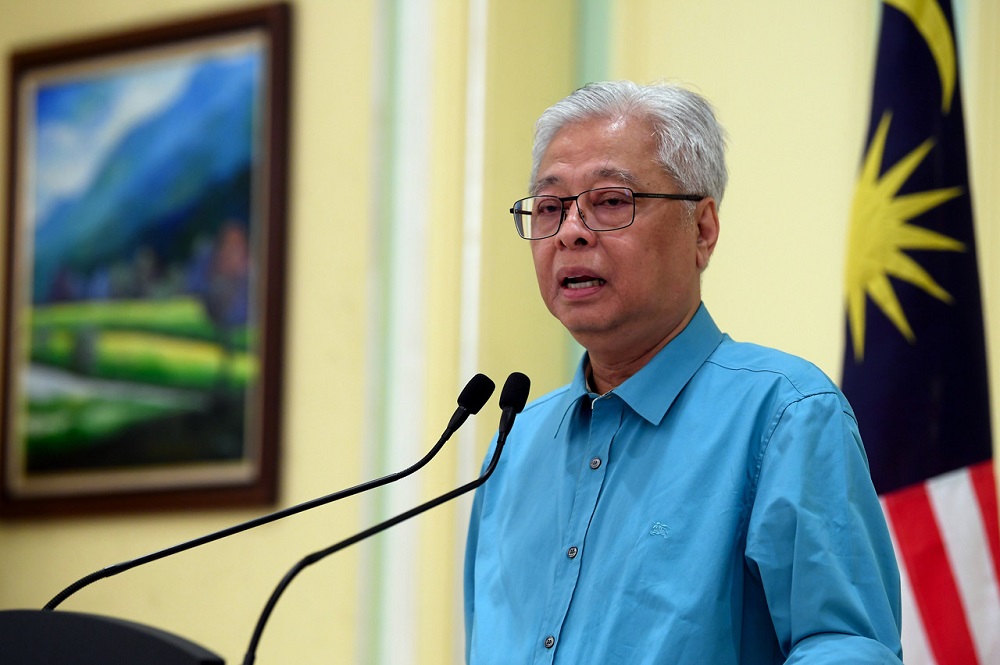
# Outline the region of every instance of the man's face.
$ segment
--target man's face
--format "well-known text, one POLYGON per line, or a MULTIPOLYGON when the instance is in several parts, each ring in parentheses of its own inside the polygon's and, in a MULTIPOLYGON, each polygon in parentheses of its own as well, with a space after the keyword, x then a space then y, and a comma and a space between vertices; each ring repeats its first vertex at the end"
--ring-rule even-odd
MULTIPOLYGON (((676 335, 693 315, 700 302, 700 277, 712 252, 719 229, 714 199, 697 202, 693 217, 687 204, 679 201, 637 198, 634 224, 616 231, 594 232, 582 223, 575 203, 568 206, 566 219, 555 236, 530 242, 541 295, 549 310, 571 333, 578 342, 593 353, 607 351, 619 354, 644 354, 676 335)), ((540 163, 534 193, 565 197, 598 187, 630 187, 634 192, 683 193, 656 162, 656 141, 649 122, 630 118, 599 118, 565 126, 555 135, 540 163)))

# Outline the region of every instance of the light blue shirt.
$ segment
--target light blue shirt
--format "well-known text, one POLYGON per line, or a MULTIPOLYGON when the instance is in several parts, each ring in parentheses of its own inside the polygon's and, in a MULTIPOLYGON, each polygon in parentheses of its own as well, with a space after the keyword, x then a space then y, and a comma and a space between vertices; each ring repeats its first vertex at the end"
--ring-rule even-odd
POLYGON ((468 539, 465 576, 466 647, 468 663, 644 664, 901 663, 899 574, 851 406, 829 379, 810 363, 778 351, 735 341, 720 332, 703 305, 686 328, 635 375, 603 397, 588 392, 582 362, 571 384, 532 402, 516 420, 494 475, 476 493, 468 539))

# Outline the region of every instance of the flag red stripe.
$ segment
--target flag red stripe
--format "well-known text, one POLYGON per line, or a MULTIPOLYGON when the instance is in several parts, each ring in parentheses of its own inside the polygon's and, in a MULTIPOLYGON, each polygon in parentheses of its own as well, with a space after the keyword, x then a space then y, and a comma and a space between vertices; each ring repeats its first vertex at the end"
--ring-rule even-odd
POLYGON ((992 460, 970 467, 970 474, 973 486, 981 512, 988 542, 996 581, 1000 584, 1000 518, 998 518, 998 510, 994 469, 992 460))
POLYGON ((886 508, 899 544, 900 554, 906 569, 928 641, 938 665, 975 665, 978 660, 957 585, 953 576, 927 490, 923 482, 884 496, 886 508))

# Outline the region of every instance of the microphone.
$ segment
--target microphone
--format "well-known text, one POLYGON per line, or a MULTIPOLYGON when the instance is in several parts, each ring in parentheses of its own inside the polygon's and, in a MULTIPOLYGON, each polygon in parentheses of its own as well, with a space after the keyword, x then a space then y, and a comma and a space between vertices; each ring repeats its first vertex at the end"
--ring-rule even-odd
POLYGON ((470 416, 478 413, 495 390, 495 383, 485 375, 478 373, 470 380, 460 394, 457 400, 458 406, 435 447, 434 454, 470 416))
POLYGON ((440 438, 423 458, 406 469, 321 497, 286 508, 137 558, 109 566, 83 577, 61 591, 44 606, 42 610, 53 610, 69 596, 98 580, 116 575, 141 565, 269 523, 298 513, 389 484, 410 475, 424 466, 436 455, 451 436, 471 415, 478 413, 495 390, 495 383, 482 373, 473 376, 458 397, 458 406, 440 438))
POLYGON ((524 409, 530 388, 530 379, 525 375, 518 372, 510 374, 503 387, 499 400, 499 405, 502 411, 500 422, 498 428, 498 442, 505 442, 507 437, 513 426, 514 418, 524 409))
POLYGON ((515 372, 508 376, 498 401, 502 411, 496 446, 488 466, 478 478, 462 486, 341 541, 327 548, 308 555, 297 562, 285 575, 271 594, 258 620, 243 661, 243 665, 253 665, 263 630, 279 598, 295 577, 305 568, 349 546, 368 538, 484 484, 492 474, 498 462, 507 437, 512 428, 515 419, 525 406, 530 388, 530 380, 523 374, 515 372))

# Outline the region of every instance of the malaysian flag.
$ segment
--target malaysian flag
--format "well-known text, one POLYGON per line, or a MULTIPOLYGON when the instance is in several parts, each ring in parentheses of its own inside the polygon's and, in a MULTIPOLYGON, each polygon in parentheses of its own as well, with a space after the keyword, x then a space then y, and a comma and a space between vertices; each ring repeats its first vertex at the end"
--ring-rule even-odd
POLYGON ((842 386, 857 414, 872 473, 890 528, 902 576, 904 661, 910 665, 984 665, 1000 663, 1000 538, 992 454, 984 332, 968 174, 956 40, 950 0, 884 0, 869 131, 851 213, 845 276, 847 337, 842 386))

